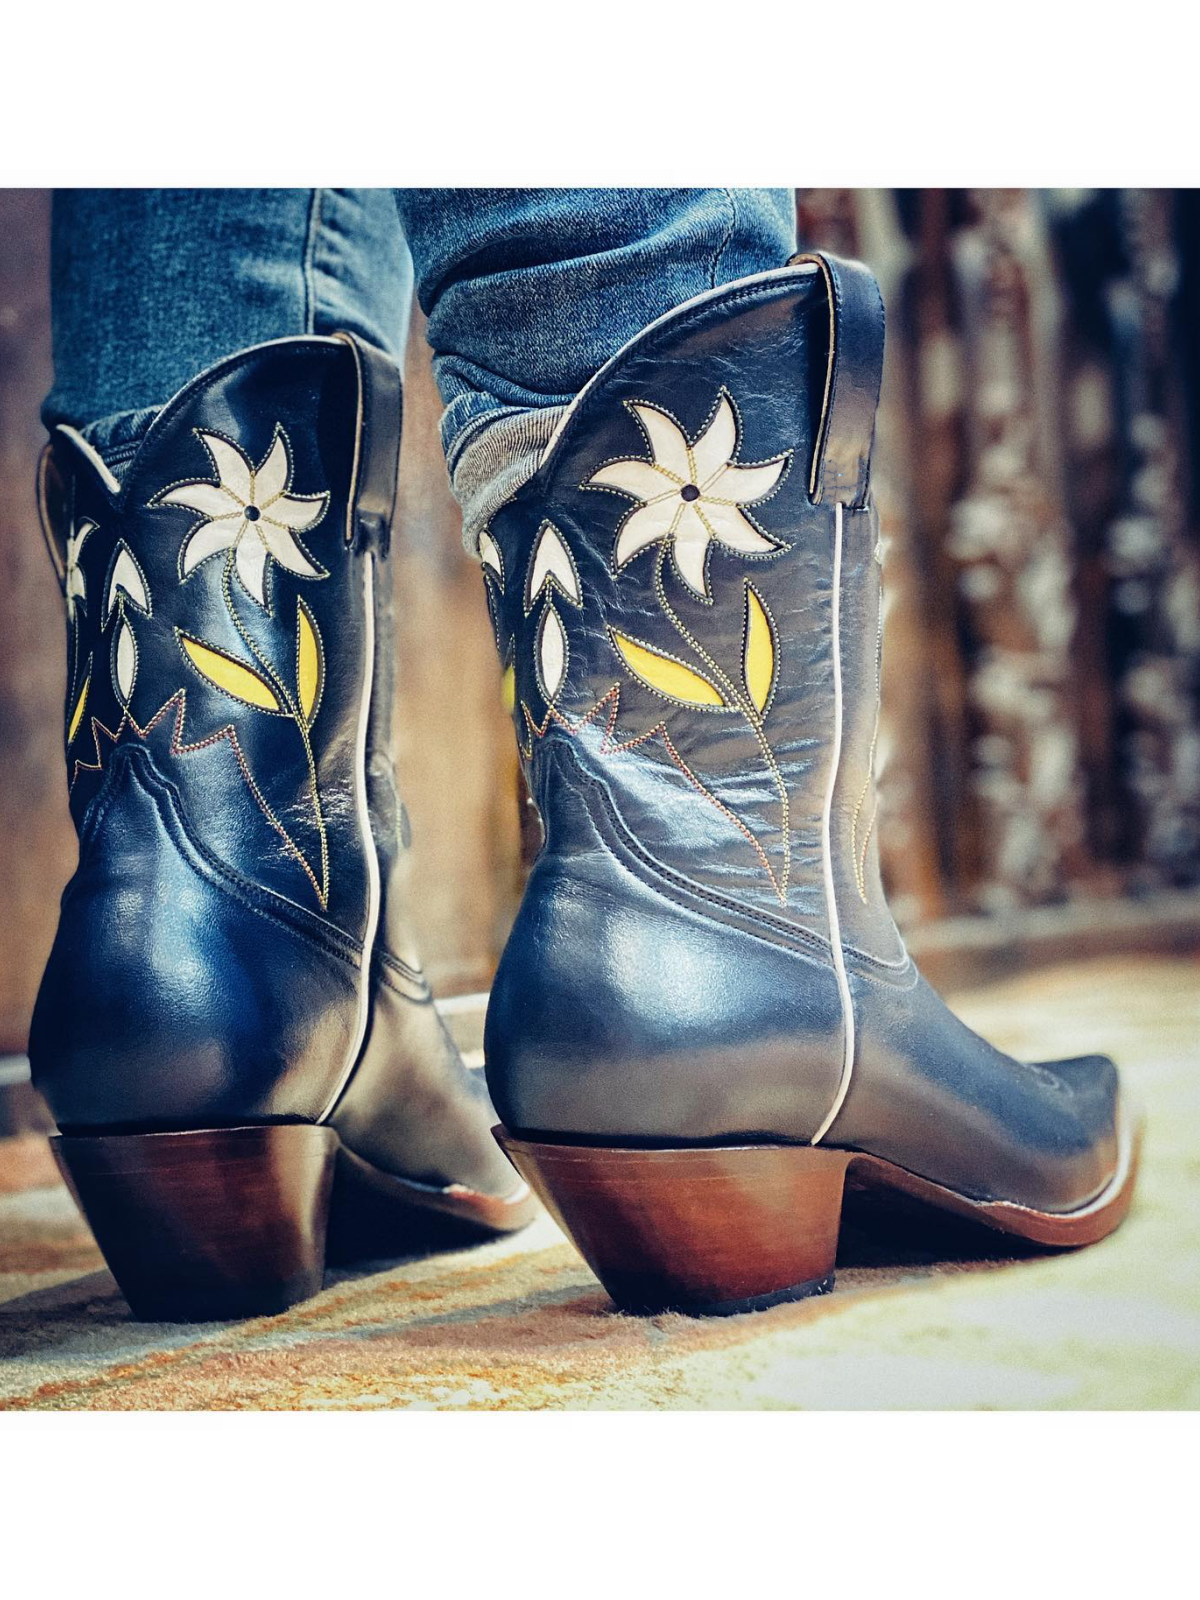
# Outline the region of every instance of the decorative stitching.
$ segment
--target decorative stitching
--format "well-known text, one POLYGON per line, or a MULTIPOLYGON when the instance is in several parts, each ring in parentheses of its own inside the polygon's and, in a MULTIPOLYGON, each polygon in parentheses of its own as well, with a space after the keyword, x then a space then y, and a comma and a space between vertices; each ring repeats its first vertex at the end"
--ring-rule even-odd
POLYGON ((562 534, 549 519, 543 521, 533 541, 527 571, 524 594, 524 615, 530 616, 541 593, 556 590, 569 603, 577 608, 582 606, 582 585, 578 567, 574 556, 562 534), (547 540, 551 540, 566 558, 573 576, 575 593, 570 592, 552 568, 548 568, 540 580, 535 592, 533 588, 533 577, 542 547, 547 540))
MULTIPOLYGON (((618 843, 653 876, 663 880, 679 891, 740 918, 743 923, 758 924, 763 932, 752 926, 741 929, 750 936, 779 949, 779 934, 788 944, 809 944, 823 966, 831 970, 829 944, 822 935, 800 923, 787 923, 771 914, 724 896, 678 873, 653 857, 628 829, 604 785, 581 769, 576 762, 574 769, 578 782, 595 793, 607 816, 610 827, 618 837, 618 843)), ((673 903, 694 910, 682 896, 656 883, 655 889, 673 903)), ((881 965, 875 958, 864 956, 865 960, 881 965)), ((571 775, 565 775, 564 780, 571 787, 571 775)), ((907 960, 896 966, 900 971, 907 964, 907 960)), ((881 978, 875 981, 882 983, 890 981, 881 978)))
POLYGON ((126 617, 124 607, 124 596, 121 595, 117 609, 118 622, 113 632, 110 647, 110 669, 116 700, 123 706, 128 704, 136 684, 139 664, 139 651, 136 637, 126 617), (122 643, 127 637, 133 660, 129 666, 128 683, 122 683, 121 664, 122 643))
POLYGON ((89 692, 94 656, 89 654, 87 667, 82 686, 77 695, 73 695, 67 703, 70 708, 65 749, 69 749, 81 726, 89 692))
MULTIPOLYGON (((169 833, 177 826, 187 847, 197 855, 204 870, 220 881, 217 886, 248 910, 268 920, 296 938, 360 971, 362 966, 362 947, 356 939, 331 923, 320 921, 301 907, 242 877, 211 853, 187 821, 177 789, 151 764, 148 773, 134 771, 134 775, 153 800, 169 833), (173 803, 165 813, 159 805, 159 799, 169 797, 173 803), (297 924, 295 917, 318 923, 315 928, 297 924)), ((81 846, 89 842, 98 831, 117 794, 115 783, 121 773, 133 770, 132 757, 119 766, 110 767, 104 784, 86 810, 80 832, 81 846)), ((186 861, 190 868, 203 878, 204 874, 194 861, 186 861)), ((171 702, 167 702, 156 715, 155 722, 171 702)), ((172 700, 185 692, 181 689, 172 700)))
POLYGON ((226 739, 232 749, 246 783, 267 819, 283 840, 288 851, 297 861, 310 881, 323 910, 327 909, 325 896, 309 864, 277 818, 258 788, 240 745, 235 727, 231 723, 198 741, 184 743, 183 732, 186 710, 186 688, 182 687, 174 692, 144 727, 139 726, 126 705, 116 731, 111 730, 93 715, 90 720, 96 757, 95 764, 76 759, 70 786, 71 792, 82 771, 103 772, 103 758, 99 738, 101 732, 115 747, 127 729, 144 742, 169 709, 176 705, 176 716, 169 749, 173 757, 191 756, 226 739))
POLYGON ((77 606, 86 613, 86 576, 80 564, 80 557, 83 546, 89 536, 99 525, 90 519, 83 518, 78 531, 68 533, 61 581, 69 623, 75 627, 77 606))
POLYGON ((486 577, 489 571, 503 592, 505 582, 504 562, 501 547, 486 527, 479 536, 480 561, 486 577))
POLYGON ((728 690, 731 701, 746 719, 754 734, 779 796, 781 808, 781 828, 784 856, 783 868, 779 881, 771 874, 771 880, 781 901, 785 903, 790 882, 791 858, 790 799, 784 777, 763 729, 763 718, 748 695, 744 697, 728 676, 687 628, 668 601, 662 581, 663 551, 661 547, 656 561, 654 584, 661 608, 681 636, 713 670, 722 686, 728 690))
MULTIPOLYGON (((686 892, 762 927, 765 931, 761 934, 748 929, 751 936, 777 945, 776 935, 811 945, 825 958, 832 957, 828 941, 819 933, 799 923, 789 922, 766 911, 733 899, 685 877, 652 856, 626 828, 606 787, 596 778, 582 771, 576 762, 575 770, 580 781, 596 792, 627 849, 653 873, 676 885, 686 892)), ((892 963, 846 942, 844 950, 866 966, 878 968, 884 974, 901 973, 912 964, 906 951, 901 960, 892 963)), ((611 696, 619 695, 620 685, 615 683, 585 718, 565 731, 572 732, 580 730, 611 696)), ((527 708, 523 707, 531 732, 539 732, 527 708)), ((561 713, 543 723, 543 730, 547 730, 551 721, 564 722, 561 713)), ((871 978, 881 984, 892 984, 892 977, 871 978)), ((651 730, 643 739, 651 737, 656 730, 651 730)))
POLYGON ((310 532, 320 525, 327 514, 331 497, 329 490, 316 494, 293 494, 294 458, 290 437, 281 423, 276 423, 267 452, 256 466, 233 438, 215 428, 195 428, 191 431, 201 443, 217 476, 217 482, 194 478, 176 480, 156 492, 147 503, 148 509, 187 508, 184 501, 167 502, 166 497, 185 488, 205 488, 221 490, 230 498, 231 511, 217 515, 202 512, 180 542, 177 566, 181 584, 216 554, 233 550, 238 556, 238 578, 255 603, 271 616, 271 581, 273 564, 282 565, 257 527, 259 519, 269 523, 284 544, 291 544, 312 570, 306 573, 287 568, 296 578, 320 580, 329 576, 299 537, 299 531, 269 515, 270 508, 285 499, 302 504, 320 505, 320 511, 301 531, 310 532), (219 440, 237 453, 249 477, 249 498, 244 498, 226 482, 208 438, 219 440), (283 488, 260 507, 256 501, 257 477, 265 468, 282 440, 287 470, 283 488), (230 539, 198 558, 188 571, 183 568, 187 552, 194 538, 208 525, 228 520, 230 539), (240 558, 242 542, 251 523, 264 551, 260 589, 256 592, 240 558), (243 514, 252 506, 261 516, 250 520, 243 514))
MULTIPOLYGON (((274 708, 246 699, 208 675, 204 671, 186 648, 188 642, 196 644, 204 650, 229 662, 257 678, 258 675, 232 655, 194 636, 178 625, 173 630, 183 660, 208 688, 215 690, 241 706, 289 720, 294 720, 292 713, 277 702, 274 708)), ((274 694, 274 687, 259 679, 274 694)))
POLYGON ((714 541, 744 559, 771 559, 789 547, 767 532, 746 508, 766 504, 777 494, 789 474, 795 451, 749 463, 739 459, 744 430, 742 415, 731 393, 722 385, 704 422, 693 440, 678 417, 662 404, 639 399, 622 402, 641 429, 650 457, 610 456, 597 464, 579 488, 611 493, 634 501, 616 527, 610 569, 616 575, 646 548, 659 544, 670 548, 673 567, 680 581, 698 602, 709 605, 714 602, 709 587, 709 569, 714 541), (676 488, 682 491, 690 484, 699 492, 678 506, 668 526, 617 561, 625 528, 649 506, 671 501, 676 488), (695 454, 727 404, 735 427, 732 453, 700 483, 695 454), (780 468, 770 490, 744 500, 705 493, 727 471, 750 471, 770 465, 780 468), (687 482, 662 461, 642 412, 651 412, 663 418, 678 433, 680 446, 685 450, 689 474, 687 482), (693 509, 707 536, 701 558, 699 589, 686 574, 679 558, 679 526, 688 511, 693 509), (739 517, 770 549, 746 550, 724 539, 702 508, 706 503, 736 510, 739 517), (597 483, 595 479, 608 467, 625 465, 651 468, 662 476, 665 486, 661 494, 647 498, 638 491, 618 484, 597 483))
POLYGON ((538 474, 545 472, 554 457, 564 448, 566 442, 578 429, 603 392, 599 385, 601 377, 608 383, 620 369, 620 364, 635 352, 643 357, 709 315, 716 305, 725 310, 777 293, 785 285, 772 273, 763 275, 756 282, 716 297, 706 295, 703 303, 680 315, 668 314, 652 332, 640 335, 602 367, 581 393, 574 409, 565 416, 560 429, 552 439, 538 468, 538 474))
MULTIPOLYGON (((750 610, 749 596, 752 592, 766 619, 770 633, 773 657, 771 682, 766 700, 758 714, 765 721, 773 704, 779 677, 779 632, 772 612, 766 600, 747 577, 745 581, 745 604, 743 610, 743 628, 742 655, 744 664, 748 661, 750 610)), ((746 685, 748 693, 750 688, 748 680, 746 685)))
POLYGON ((131 698, 138 677, 139 649, 136 635, 128 619, 126 608, 127 601, 144 616, 151 617, 153 608, 150 590, 141 567, 129 546, 122 539, 118 539, 111 555, 102 591, 101 635, 109 627, 115 612, 116 624, 110 642, 110 674, 116 700, 124 707, 131 698), (145 603, 136 597, 118 574, 123 556, 133 566, 145 603), (128 683, 122 681, 121 660, 122 644, 127 637, 133 658, 128 664, 128 683))
POLYGON ((322 908, 326 905, 330 888, 330 862, 326 827, 320 800, 315 759, 309 732, 309 726, 298 705, 294 704, 289 691, 282 678, 255 643, 237 610, 232 597, 231 578, 234 553, 231 549, 227 555, 222 578, 222 590, 228 612, 250 653, 264 670, 299 731, 305 752, 321 853, 321 885, 319 891, 322 908))
POLYGON ((618 717, 621 686, 619 682, 613 684, 582 718, 573 722, 550 704, 541 725, 535 722, 523 701, 522 710, 529 726, 531 756, 533 738, 544 739, 552 720, 569 734, 576 735, 595 719, 602 707, 608 706, 609 710, 599 754, 604 757, 626 753, 660 736, 670 757, 691 785, 733 824, 752 846, 776 893, 782 899, 777 881, 762 846, 747 825, 708 789, 680 756, 669 735, 665 722, 661 721, 645 732, 628 740, 617 741, 613 738, 618 717))
POLYGON ((297 707, 293 704, 289 690, 282 677, 265 657, 237 611, 232 595, 232 550, 226 554, 222 577, 221 586, 227 610, 240 637, 255 661, 264 671, 284 710, 281 714, 300 721, 297 707))
POLYGON ((516 719, 516 735, 519 749, 523 757, 527 762, 531 760, 533 744, 531 736, 527 742, 522 737, 522 723, 526 724, 531 730, 534 726, 532 716, 526 703, 521 700, 520 705, 520 711, 516 719))
MULTIPOLYGON (((717 705, 680 699, 652 683, 632 666, 617 643, 617 634, 651 654, 673 662, 694 674, 695 669, 680 657, 655 645, 653 646, 631 634, 620 634, 620 630, 608 625, 606 630, 612 647, 625 669, 633 674, 639 684, 660 698, 672 704, 696 711, 722 713, 735 712, 738 708, 723 702, 717 705)), ((716 685, 709 684, 714 692, 718 692, 716 685)))
POLYGON ((152 597, 144 572, 133 551, 123 538, 118 538, 110 558, 102 591, 103 620, 102 630, 108 626, 114 606, 118 599, 123 603, 126 597, 131 605, 147 618, 153 615, 152 597), (138 598, 119 573, 123 557, 132 565, 142 592, 142 600, 138 598), (114 595, 114 585, 119 592, 114 595))
POLYGON ((296 643, 296 673, 297 699, 301 712, 305 714, 307 723, 310 728, 315 720, 322 702, 326 678, 326 660, 322 636, 314 614, 302 597, 297 596, 296 643), (300 700, 301 656, 301 613, 307 621, 311 630, 316 648, 318 665, 318 681, 312 707, 306 712, 300 700))
POLYGON ((549 705, 553 702, 566 680, 569 671, 570 653, 569 641, 551 598, 546 599, 536 638, 537 644, 534 661, 536 680, 544 702, 549 705), (546 635, 552 621, 562 647, 563 659, 557 682, 552 689, 548 689, 545 671, 546 635))

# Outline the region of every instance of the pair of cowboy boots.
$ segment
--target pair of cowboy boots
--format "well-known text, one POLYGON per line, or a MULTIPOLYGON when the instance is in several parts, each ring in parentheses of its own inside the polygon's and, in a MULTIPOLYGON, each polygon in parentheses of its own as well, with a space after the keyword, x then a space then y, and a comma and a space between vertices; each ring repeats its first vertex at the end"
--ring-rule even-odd
POLYGON ((490 995, 485 1041, 488 1097, 445 1035, 411 942, 404 884, 406 846, 391 757, 391 642, 384 566, 399 457, 400 379, 392 362, 354 337, 284 339, 237 354, 196 378, 159 414, 119 483, 78 436, 59 429, 43 461, 40 499, 69 614, 66 755, 80 849, 33 1020, 30 1060, 59 1127, 59 1161, 133 1310, 149 1318, 215 1318, 277 1311, 319 1288, 328 1248, 344 1260, 458 1243, 523 1226, 536 1189, 622 1309, 725 1314, 828 1289, 846 1188, 874 1186, 1049 1246, 1085 1245, 1115 1228, 1130 1203, 1138 1140, 1105 1057, 1022 1065, 979 1040, 947 1011, 908 959, 881 890, 873 824, 880 612, 878 534, 867 479, 884 344, 878 286, 863 266, 816 255, 702 295, 654 323, 614 357, 578 396, 534 476, 501 509, 480 541, 484 578, 528 781, 546 833, 490 995))

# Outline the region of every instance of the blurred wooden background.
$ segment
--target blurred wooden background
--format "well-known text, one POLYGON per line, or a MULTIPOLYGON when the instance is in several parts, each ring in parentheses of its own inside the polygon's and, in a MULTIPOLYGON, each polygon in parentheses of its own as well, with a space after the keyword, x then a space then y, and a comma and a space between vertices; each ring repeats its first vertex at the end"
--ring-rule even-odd
POLYGON ((881 845, 896 914, 910 928, 962 911, 988 914, 1019 934, 1022 908, 1077 905, 1094 921, 1122 897, 1170 896, 1200 878, 1200 530, 1194 469, 1198 389, 1200 204, 1192 191, 800 191, 801 236, 870 261, 881 280, 889 318, 887 366, 878 435, 876 490, 888 543, 881 845))
MULTIPOLYGON (((896 913, 926 962, 974 948, 1015 959, 1036 943, 1060 952, 1092 939, 1145 944, 1195 936, 1200 854, 1200 522, 1194 473, 1200 346, 1200 203, 1191 192, 798 191, 802 240, 863 256, 879 274, 890 314, 876 482, 888 542, 881 845, 896 913)), ((400 778, 418 843, 416 910, 430 973, 442 994, 485 988, 519 895, 523 870, 517 768, 477 572, 463 553, 437 440, 438 401, 418 317, 409 349, 401 508, 396 540, 400 778), (442 736, 438 695, 450 669, 459 709, 454 740, 442 736)), ((36 525, 32 480, 41 434, 36 411, 50 380, 47 287, 48 194, 0 189, 0 905, 0 1053, 20 1050, 73 850, 61 753, 64 662, 62 608, 36 525)))

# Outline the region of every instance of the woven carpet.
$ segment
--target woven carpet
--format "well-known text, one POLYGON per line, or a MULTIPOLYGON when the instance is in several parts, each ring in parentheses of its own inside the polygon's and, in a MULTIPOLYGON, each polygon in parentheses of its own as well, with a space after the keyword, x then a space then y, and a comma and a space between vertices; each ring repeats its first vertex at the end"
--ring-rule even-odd
POLYGON ((914 1230, 911 1218, 881 1211, 844 1228, 837 1289, 827 1297, 728 1320, 618 1315, 583 1264, 546 1217, 517 1238, 469 1251, 331 1275, 321 1296, 279 1318, 186 1327, 134 1323, 38 1139, 0 1140, 0 1409, 168 1410, 373 1408, 600 1409, 930 1408, 934 1409, 1193 1408, 1200 1404, 1200 968, 1195 960, 1147 957, 1060 966, 957 997, 958 1010, 976 1027, 1016 1054, 1064 1055, 1104 1049, 1118 1057, 1149 1115, 1140 1194, 1125 1227, 1102 1245, 1072 1255, 1014 1254, 973 1229, 914 1230))

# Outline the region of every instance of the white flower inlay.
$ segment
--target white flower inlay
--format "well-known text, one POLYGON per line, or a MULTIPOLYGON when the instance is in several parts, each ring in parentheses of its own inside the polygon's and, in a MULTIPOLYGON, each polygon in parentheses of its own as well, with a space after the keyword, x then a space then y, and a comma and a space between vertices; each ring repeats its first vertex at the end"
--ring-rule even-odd
POLYGON ((78 532, 69 534, 66 541, 64 591, 69 622, 74 623, 77 604, 86 608, 86 582, 79 561, 83 546, 90 533, 98 526, 92 521, 85 519, 79 526, 78 532))
POLYGON ((673 419, 652 405, 639 402, 629 404, 647 436, 653 459, 629 459, 609 463, 588 479, 588 485, 613 489, 643 502, 621 523, 613 561, 618 570, 647 546, 669 541, 675 566, 684 583, 699 597, 709 600, 707 576, 709 550, 713 541, 745 555, 769 555, 782 548, 763 534, 740 508, 763 500, 777 487, 792 452, 756 465, 739 465, 734 459, 738 449, 739 420, 728 395, 722 391, 711 422, 692 443, 673 419))
POLYGON ((220 480, 216 483, 200 480, 173 486, 153 503, 182 505, 203 513, 204 520, 192 529, 181 552, 180 571, 185 579, 200 563, 219 552, 233 550, 238 578, 249 595, 262 607, 268 610, 265 582, 269 558, 301 578, 322 578, 328 574, 312 560, 295 535, 314 527, 325 517, 330 494, 294 495, 290 493, 292 469, 287 437, 279 426, 270 449, 257 468, 237 446, 221 436, 198 430, 220 480))

